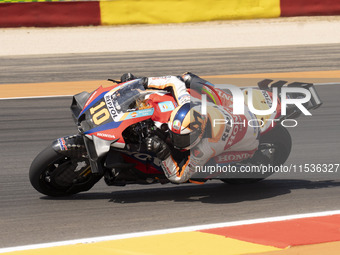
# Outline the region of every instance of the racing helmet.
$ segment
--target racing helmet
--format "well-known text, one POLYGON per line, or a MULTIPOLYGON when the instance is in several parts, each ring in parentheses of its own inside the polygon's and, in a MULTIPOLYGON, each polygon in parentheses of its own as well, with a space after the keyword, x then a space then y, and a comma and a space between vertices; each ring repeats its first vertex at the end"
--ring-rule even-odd
POLYGON ((197 145, 200 141, 203 135, 207 121, 206 120, 207 118, 201 114, 200 107, 195 106, 189 103, 186 103, 182 105, 175 108, 171 114, 170 119, 168 123, 169 131, 171 140, 175 148, 180 149, 188 150, 192 148, 197 145))

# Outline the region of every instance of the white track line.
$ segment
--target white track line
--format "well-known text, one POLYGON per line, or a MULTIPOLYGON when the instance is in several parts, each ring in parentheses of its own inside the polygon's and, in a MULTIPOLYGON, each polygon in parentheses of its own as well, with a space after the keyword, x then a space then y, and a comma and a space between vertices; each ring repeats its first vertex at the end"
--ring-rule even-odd
POLYGON ((7 248, 1 248, 0 253, 12 252, 17 251, 37 249, 69 245, 82 244, 93 243, 105 241, 109 241, 123 239, 138 237, 150 236, 164 234, 183 232, 195 231, 207 229, 236 226, 247 225, 259 223, 263 223, 283 221, 290 220, 306 218, 327 216, 336 215, 340 215, 340 210, 335 210, 333 211, 316 212, 314 213, 298 214, 283 216, 265 218, 246 220, 218 223, 202 225, 191 226, 175 228, 157 230, 141 232, 122 234, 89 238, 71 240, 67 241, 54 242, 22 246, 11 247, 7 248))

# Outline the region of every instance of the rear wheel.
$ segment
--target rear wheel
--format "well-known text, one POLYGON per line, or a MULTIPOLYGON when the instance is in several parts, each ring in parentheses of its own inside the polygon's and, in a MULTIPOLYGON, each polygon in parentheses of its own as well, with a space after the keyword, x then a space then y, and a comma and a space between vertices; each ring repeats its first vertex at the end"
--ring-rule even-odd
POLYGON ((45 195, 52 196, 63 196, 75 194, 79 192, 88 190, 102 177, 97 175, 92 174, 88 160, 82 157, 76 158, 67 157, 57 152, 50 146, 41 152, 34 160, 31 165, 29 172, 29 178, 32 185, 37 191, 45 195))
MULTIPOLYGON (((288 158, 291 150, 292 144, 291 136, 287 130, 282 125, 278 125, 271 130, 260 137, 260 141, 259 148, 264 148, 258 150, 253 157, 247 164, 258 165, 262 164, 266 165, 270 163, 270 164, 274 166, 278 166, 284 163, 288 158), (269 153, 268 150, 273 150, 270 161, 269 163, 264 155, 269 153)), ((271 175, 273 173, 269 173, 259 178, 238 178, 222 179, 223 182, 230 184, 244 184, 255 183, 260 181, 271 175)))

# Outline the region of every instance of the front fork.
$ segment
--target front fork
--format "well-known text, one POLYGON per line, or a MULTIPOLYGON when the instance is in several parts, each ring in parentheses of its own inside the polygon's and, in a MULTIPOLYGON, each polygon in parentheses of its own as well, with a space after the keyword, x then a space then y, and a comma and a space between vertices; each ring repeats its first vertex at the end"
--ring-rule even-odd
POLYGON ((86 137, 82 135, 78 134, 79 135, 74 135, 62 137, 55 140, 52 144, 53 149, 57 152, 68 157, 73 158, 88 158, 91 168, 91 173, 96 173, 103 174, 103 170, 100 164, 97 163, 101 160, 97 155, 94 145, 93 141, 86 137))
POLYGON ((56 139, 52 144, 52 148, 57 152, 61 154, 72 158, 73 157, 86 157, 87 151, 83 140, 83 136, 81 135, 70 135, 72 136, 67 136, 56 139))
MULTIPOLYGON (((110 169, 120 167, 133 167, 133 164, 124 163, 117 153, 109 148, 108 152, 104 151, 99 156, 95 146, 94 141, 90 139, 85 136, 78 134, 59 138, 55 140, 52 144, 53 149, 57 152, 67 157, 74 158, 88 158, 90 165, 90 171, 95 174, 104 175, 105 171, 104 167, 110 169), (107 156, 105 160, 105 155, 107 156)), ((111 144, 116 141, 110 141, 110 145, 111 144)))
MULTIPOLYGON (((71 158, 71 160, 75 162, 81 159, 89 159, 88 153, 84 141, 83 136, 78 134, 79 135, 73 135, 59 138, 55 140, 52 144, 52 148, 58 153, 67 157, 71 158)), ((93 172, 93 166, 90 164, 79 173, 78 174, 78 178, 73 181, 73 184, 68 191, 68 192, 72 193, 76 193, 89 190, 93 185, 101 179, 103 175, 100 171, 96 172, 93 172)), ((96 166, 99 165, 95 161, 96 166)), ((77 169, 74 170, 77 171, 77 169)))

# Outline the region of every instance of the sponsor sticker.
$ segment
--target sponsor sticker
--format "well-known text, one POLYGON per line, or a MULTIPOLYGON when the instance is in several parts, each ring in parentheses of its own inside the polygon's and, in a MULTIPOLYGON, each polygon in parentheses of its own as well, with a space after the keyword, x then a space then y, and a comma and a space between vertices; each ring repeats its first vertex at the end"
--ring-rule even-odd
POLYGON ((166 112, 174 110, 175 108, 172 102, 170 101, 164 101, 166 102, 162 102, 158 104, 159 107, 161 112, 166 112))
POLYGON ((108 138, 113 139, 117 138, 112 134, 102 133, 100 133, 95 134, 99 137, 108 138))
POLYGON ((219 155, 215 157, 217 163, 221 163, 238 162, 249 158, 253 155, 248 152, 231 152, 226 153, 219 155))
POLYGON ((59 138, 58 141, 60 147, 62 151, 68 150, 67 146, 66 145, 65 139, 63 138, 59 138))
POLYGON ((150 82, 151 81, 161 81, 170 79, 172 76, 163 76, 159 77, 150 77, 148 78, 150 82))
POLYGON ((204 155, 202 151, 200 149, 196 148, 197 149, 194 149, 193 153, 195 157, 199 158, 203 156, 204 155))
POLYGON ((178 130, 179 130, 181 126, 181 122, 178 120, 174 120, 173 125, 173 129, 178 130))
POLYGON ((173 175, 175 174, 173 173, 172 173, 167 164, 166 161, 163 161, 161 165, 162 169, 163 169, 165 174, 167 177, 168 178, 172 176, 173 175))
POLYGON ((182 105, 186 103, 191 102, 191 100, 190 102, 191 98, 189 94, 187 93, 185 93, 185 94, 179 97, 178 100, 180 105, 182 105))
POLYGON ((112 118, 112 119, 116 119, 114 118, 117 117, 117 111, 114 105, 114 102, 111 96, 112 95, 107 95, 103 98, 105 98, 106 105, 109 111, 112 118))
POLYGON ((269 106, 270 109, 272 106, 272 100, 268 93, 265 91, 261 91, 265 99, 266 104, 269 106))

